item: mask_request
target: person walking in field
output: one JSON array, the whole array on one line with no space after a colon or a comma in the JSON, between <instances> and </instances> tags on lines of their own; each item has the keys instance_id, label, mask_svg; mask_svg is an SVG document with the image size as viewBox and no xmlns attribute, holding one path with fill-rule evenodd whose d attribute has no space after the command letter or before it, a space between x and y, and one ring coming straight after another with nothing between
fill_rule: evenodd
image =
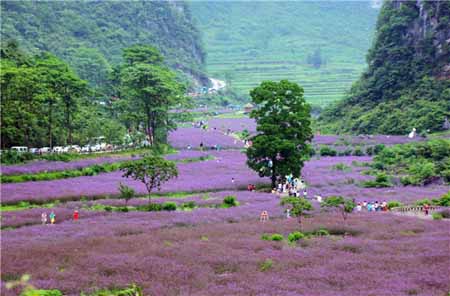
<instances>
[{"instance_id":1,"label":"person walking in field","mask_svg":"<svg viewBox=\"0 0 450 296\"><path fill-rule=\"evenodd\" d=\"M73 214L73 219L74 221L78 221L79 217L79 213L78 210L75 210Z\"/></svg>"},{"instance_id":2,"label":"person walking in field","mask_svg":"<svg viewBox=\"0 0 450 296\"><path fill-rule=\"evenodd\" d=\"M47 222L47 215L44 211L41 215L41 220L43 225L45 225Z\"/></svg>"},{"instance_id":3,"label":"person walking in field","mask_svg":"<svg viewBox=\"0 0 450 296\"><path fill-rule=\"evenodd\" d=\"M55 224L55 220L56 216L54 212L52 211L49 216L50 220L51 225L52 224Z\"/></svg>"},{"instance_id":4,"label":"person walking in field","mask_svg":"<svg viewBox=\"0 0 450 296\"><path fill-rule=\"evenodd\" d=\"M424 204L423 208L424 212L424 213L427 217L429 213L429 210L430 206L428 204Z\"/></svg>"}]
</instances>

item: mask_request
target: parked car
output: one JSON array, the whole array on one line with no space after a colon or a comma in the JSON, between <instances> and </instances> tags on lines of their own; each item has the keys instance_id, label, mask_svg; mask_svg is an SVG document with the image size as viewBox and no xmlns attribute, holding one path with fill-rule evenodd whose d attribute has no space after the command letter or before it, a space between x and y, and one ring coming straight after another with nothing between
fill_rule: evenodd
<instances>
[{"instance_id":1,"label":"parked car","mask_svg":"<svg viewBox=\"0 0 450 296\"><path fill-rule=\"evenodd\" d=\"M28 152L28 147L22 146L14 146L10 148L12 149L10 150L15 151L19 153L23 153Z\"/></svg>"},{"instance_id":2,"label":"parked car","mask_svg":"<svg viewBox=\"0 0 450 296\"><path fill-rule=\"evenodd\" d=\"M53 147L53 148L52 152L57 153L62 153L64 152L64 148L61 146L57 146Z\"/></svg>"},{"instance_id":3,"label":"parked car","mask_svg":"<svg viewBox=\"0 0 450 296\"><path fill-rule=\"evenodd\" d=\"M76 145L71 145L66 147L68 147L68 152L73 153L80 153L81 151L81 150L80 146Z\"/></svg>"},{"instance_id":4,"label":"parked car","mask_svg":"<svg viewBox=\"0 0 450 296\"><path fill-rule=\"evenodd\" d=\"M83 146L81 149L81 152L85 153L89 153L91 150L91 146L89 145L85 145L87 146Z\"/></svg>"},{"instance_id":5,"label":"parked car","mask_svg":"<svg viewBox=\"0 0 450 296\"><path fill-rule=\"evenodd\" d=\"M30 153L35 154L39 154L40 152L39 153L39 148L30 148L29 151Z\"/></svg>"},{"instance_id":6,"label":"parked car","mask_svg":"<svg viewBox=\"0 0 450 296\"><path fill-rule=\"evenodd\" d=\"M43 147L39 149L39 153L42 154L48 153L52 151L51 150L50 147Z\"/></svg>"}]
</instances>

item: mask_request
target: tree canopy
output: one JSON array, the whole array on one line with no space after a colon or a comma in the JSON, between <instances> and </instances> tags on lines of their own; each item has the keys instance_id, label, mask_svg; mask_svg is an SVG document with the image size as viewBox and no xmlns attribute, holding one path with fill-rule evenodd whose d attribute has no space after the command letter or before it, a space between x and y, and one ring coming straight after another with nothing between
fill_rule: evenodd
<instances>
[{"instance_id":1,"label":"tree canopy","mask_svg":"<svg viewBox=\"0 0 450 296\"><path fill-rule=\"evenodd\" d=\"M284 80L278 82L267 81L263 82L257 87L250 92L252 101L256 108L250 113L250 117L255 119L257 124L257 134L249 139L253 145L246 151L248 159L247 163L249 167L258 172L260 176L267 176L271 177L273 187L287 175L291 174L295 177L299 177L304 161L309 155L310 148L309 142L312 138L310 107L305 101L303 97L303 89L297 84Z\"/></svg>"}]
</instances>

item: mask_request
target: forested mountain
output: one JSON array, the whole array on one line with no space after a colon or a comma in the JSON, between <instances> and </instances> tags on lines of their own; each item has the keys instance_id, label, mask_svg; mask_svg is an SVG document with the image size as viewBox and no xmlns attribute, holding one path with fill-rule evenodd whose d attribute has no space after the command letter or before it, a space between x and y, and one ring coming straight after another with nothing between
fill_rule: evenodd
<instances>
[{"instance_id":1,"label":"forested mountain","mask_svg":"<svg viewBox=\"0 0 450 296\"><path fill-rule=\"evenodd\" d=\"M112 67L120 62L123 48L136 44L149 44L155 46L164 56L167 64L173 69L206 83L203 67L205 56L200 40L199 32L193 24L189 8L184 2L164 1L8 1L1 1L1 40L5 41L12 38L17 40L21 46L30 54L35 54L41 51L51 52L71 65L82 79L90 81L94 86L104 83Z\"/></svg>"},{"instance_id":2,"label":"forested mountain","mask_svg":"<svg viewBox=\"0 0 450 296\"><path fill-rule=\"evenodd\" d=\"M396 1L385 2L379 15L375 39L367 57L368 68L353 86L347 98L327 110L321 117L322 126L332 131L359 133L379 133L400 134L405 133L416 127L420 133L427 130L435 131L443 129L444 117L450 117L450 1Z\"/></svg>"},{"instance_id":3,"label":"forested mountain","mask_svg":"<svg viewBox=\"0 0 450 296\"><path fill-rule=\"evenodd\" d=\"M248 91L264 80L273 80L288 79L299 83L304 87L306 100L317 104L325 104L343 97L344 92L358 77L365 67L364 58L372 38L379 9L372 6L373 2L365 1L332 1L191 1L192 12L203 35L207 55L207 69L211 76L226 80L233 90L248 98Z\"/></svg>"}]
</instances>

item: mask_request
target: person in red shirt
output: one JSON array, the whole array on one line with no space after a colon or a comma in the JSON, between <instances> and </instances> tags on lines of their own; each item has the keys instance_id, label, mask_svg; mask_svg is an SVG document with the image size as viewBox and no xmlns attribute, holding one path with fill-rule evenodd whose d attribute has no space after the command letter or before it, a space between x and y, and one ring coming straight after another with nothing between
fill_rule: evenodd
<instances>
[{"instance_id":1,"label":"person in red shirt","mask_svg":"<svg viewBox=\"0 0 450 296\"><path fill-rule=\"evenodd\" d=\"M73 220L76 221L79 219L79 214L78 210L75 210L73 214Z\"/></svg>"},{"instance_id":2,"label":"person in red shirt","mask_svg":"<svg viewBox=\"0 0 450 296\"><path fill-rule=\"evenodd\" d=\"M431 207L427 204L425 204L423 208L424 210L425 215L428 215L429 213L429 207Z\"/></svg>"}]
</instances>

